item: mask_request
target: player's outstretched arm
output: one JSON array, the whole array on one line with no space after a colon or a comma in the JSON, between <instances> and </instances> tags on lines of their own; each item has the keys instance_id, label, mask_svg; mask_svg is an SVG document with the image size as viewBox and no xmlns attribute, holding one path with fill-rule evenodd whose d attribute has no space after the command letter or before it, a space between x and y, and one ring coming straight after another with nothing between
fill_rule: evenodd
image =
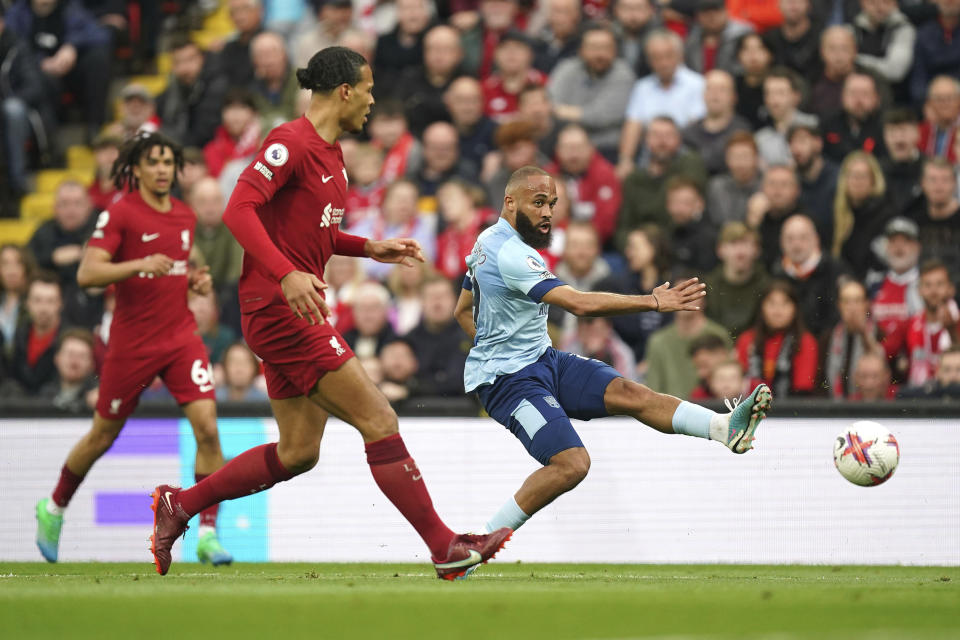
<instances>
[{"instance_id":1,"label":"player's outstretched arm","mask_svg":"<svg viewBox=\"0 0 960 640\"><path fill-rule=\"evenodd\" d=\"M425 262L426 260L418 241L411 238L396 238L376 241L368 238L364 246L365 255L379 262L388 263L398 263L410 267L414 266L414 261Z\"/></svg>"},{"instance_id":2,"label":"player's outstretched arm","mask_svg":"<svg viewBox=\"0 0 960 640\"><path fill-rule=\"evenodd\" d=\"M173 265L173 260L164 254L154 254L144 258L115 263L111 261L112 255L104 249L97 247L87 246L84 251L77 273L77 283L81 288L102 287L127 279L141 273L150 276L162 276L168 274Z\"/></svg>"},{"instance_id":3,"label":"player's outstretched arm","mask_svg":"<svg viewBox=\"0 0 960 640\"><path fill-rule=\"evenodd\" d=\"M582 292L568 285L558 286L544 294L542 301L552 305L557 305L578 316L601 316L622 315L647 311L670 312L682 310L696 310L700 308L700 302L705 295L705 285L696 278L691 278L671 288L669 281L656 288L648 295L626 295L604 292Z\"/></svg>"},{"instance_id":4,"label":"player's outstretched arm","mask_svg":"<svg viewBox=\"0 0 960 640\"><path fill-rule=\"evenodd\" d=\"M476 329L473 317L473 298L472 291L465 289L461 289L460 295L455 308L454 315L458 323L465 333L469 336L471 340L474 340L476 335Z\"/></svg>"}]
</instances>

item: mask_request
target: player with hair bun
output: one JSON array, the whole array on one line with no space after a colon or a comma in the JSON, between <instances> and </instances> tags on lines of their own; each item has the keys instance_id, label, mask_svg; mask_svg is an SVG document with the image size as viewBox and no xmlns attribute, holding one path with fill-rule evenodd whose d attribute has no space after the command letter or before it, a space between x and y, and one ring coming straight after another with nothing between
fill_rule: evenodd
<instances>
[{"instance_id":1,"label":"player with hair bun","mask_svg":"<svg viewBox=\"0 0 960 640\"><path fill-rule=\"evenodd\" d=\"M371 68L360 54L340 46L318 51L296 75L302 87L313 92L305 115L272 130L257 156L240 177L222 219L246 251L239 288L244 338L262 360L272 409L279 427L279 442L253 448L233 458L224 468L188 490L162 484L153 492L155 516L153 551L158 572L165 575L171 563L171 548L192 515L217 502L249 495L308 471L317 463L325 422L331 414L354 426L361 434L374 481L429 546L438 577L451 580L495 555L512 533L507 527L485 535L456 535L435 513L421 473L403 444L393 408L368 377L342 336L324 320L329 313L321 291L327 287L320 278L332 254L370 258L381 262L408 264L425 259L415 239L372 240L343 233L338 227L343 219L348 184L338 139L342 133L360 131L373 104Z\"/></svg>"}]
</instances>

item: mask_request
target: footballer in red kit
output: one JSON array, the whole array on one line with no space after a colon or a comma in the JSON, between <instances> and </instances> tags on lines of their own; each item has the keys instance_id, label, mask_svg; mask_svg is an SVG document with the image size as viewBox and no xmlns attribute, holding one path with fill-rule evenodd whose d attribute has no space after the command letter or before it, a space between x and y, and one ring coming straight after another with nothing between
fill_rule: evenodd
<instances>
[{"instance_id":1,"label":"footballer in red kit","mask_svg":"<svg viewBox=\"0 0 960 640\"><path fill-rule=\"evenodd\" d=\"M113 168L117 189L126 194L101 214L85 250L76 278L81 287L115 286L116 301L92 429L71 449L52 496L37 503L37 545L49 562L56 562L64 510L92 465L110 448L137 404L141 393L159 375L190 421L197 441L196 476L198 482L224 465L217 429L212 368L195 321L187 305L189 291L204 294L212 287L206 268L191 271L189 261L197 215L187 206L169 195L178 169L182 166L182 151L173 141L158 133L143 133L127 142ZM229 565L233 558L220 544L215 532L217 505L211 505L201 513L198 546L200 561Z\"/></svg>"},{"instance_id":2,"label":"footballer in red kit","mask_svg":"<svg viewBox=\"0 0 960 640\"><path fill-rule=\"evenodd\" d=\"M348 183L338 139L343 132L360 132L374 103L372 69L361 55L344 47L329 47L318 52L296 73L300 86L312 92L309 106L303 117L278 127L268 135L256 157L240 177L222 219L245 250L239 290L244 338L262 360L272 409L279 428L279 441L242 452L217 472L187 490L160 484L153 493L155 518L152 549L158 573L166 574L172 560L170 550L191 516L216 503L261 491L311 469L316 464L326 419L332 414L356 428L364 439L368 465L379 488L410 523L429 547L438 577L452 580L493 557L513 533L507 527L485 535L458 535L448 528L435 512L423 478L399 434L396 414L335 328L324 319L329 315L320 278L330 257L335 254L409 265L425 259L418 243L411 239L373 240L341 233Z\"/></svg>"},{"instance_id":3,"label":"footballer in red kit","mask_svg":"<svg viewBox=\"0 0 960 640\"><path fill-rule=\"evenodd\" d=\"M115 263L146 259L155 254L162 254L171 260L169 271L164 276L142 271L116 283L116 305L111 326L109 345L101 377L97 407L98 414L113 419L125 419L134 411L141 391L159 374L179 404L185 404L202 398L213 399L213 386L206 350L197 333L197 325L186 304L188 292L188 261L197 216L184 203L172 199L172 209L166 213L157 212L135 190L101 213L88 245L106 251Z\"/></svg>"},{"instance_id":4,"label":"footballer in red kit","mask_svg":"<svg viewBox=\"0 0 960 640\"><path fill-rule=\"evenodd\" d=\"M345 212L348 181L339 144L330 144L318 135L307 118L302 117L274 129L266 139L256 159L240 176L230 204L254 210L269 238L282 255L269 257L266 263L258 262L249 251L245 253L239 288L243 332L251 348L262 359L270 397L279 399L307 395L322 374L339 368L354 353L330 323L310 324L292 315L278 281L292 270L321 276L330 257L354 238L338 231Z\"/></svg>"}]
</instances>

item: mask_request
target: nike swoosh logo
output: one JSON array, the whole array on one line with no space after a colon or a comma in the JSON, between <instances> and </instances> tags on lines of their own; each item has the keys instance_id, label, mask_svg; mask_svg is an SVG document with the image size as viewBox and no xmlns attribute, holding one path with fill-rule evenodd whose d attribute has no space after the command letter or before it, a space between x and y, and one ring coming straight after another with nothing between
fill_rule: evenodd
<instances>
[{"instance_id":1,"label":"nike swoosh logo","mask_svg":"<svg viewBox=\"0 0 960 640\"><path fill-rule=\"evenodd\" d=\"M199 388L200 392L205 393L214 389L214 385L210 384L206 384L208 385L203 385L199 386Z\"/></svg>"},{"instance_id":2,"label":"nike swoosh logo","mask_svg":"<svg viewBox=\"0 0 960 640\"><path fill-rule=\"evenodd\" d=\"M322 182L325 184L334 178L333 177L332 175L330 176L322 176Z\"/></svg>"},{"instance_id":3,"label":"nike swoosh logo","mask_svg":"<svg viewBox=\"0 0 960 640\"><path fill-rule=\"evenodd\" d=\"M149 242L154 240L158 238L159 237L159 233L147 234L145 233L141 235L142 242Z\"/></svg>"},{"instance_id":4,"label":"nike swoosh logo","mask_svg":"<svg viewBox=\"0 0 960 640\"><path fill-rule=\"evenodd\" d=\"M174 512L170 498L170 497L173 493L169 491L165 491L164 498L166 502L168 508L172 515Z\"/></svg>"},{"instance_id":5,"label":"nike swoosh logo","mask_svg":"<svg viewBox=\"0 0 960 640\"><path fill-rule=\"evenodd\" d=\"M471 549L469 552L469 557L463 560L445 563L439 563L435 565L437 568L444 569L467 567L479 564L482 560L482 556L478 551Z\"/></svg>"}]
</instances>

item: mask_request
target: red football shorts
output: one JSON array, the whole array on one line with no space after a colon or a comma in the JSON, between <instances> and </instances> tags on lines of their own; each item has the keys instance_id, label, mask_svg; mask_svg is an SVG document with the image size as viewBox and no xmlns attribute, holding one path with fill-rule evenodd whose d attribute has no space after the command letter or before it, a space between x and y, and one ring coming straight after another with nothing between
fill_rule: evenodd
<instances>
[{"instance_id":1,"label":"red football shorts","mask_svg":"<svg viewBox=\"0 0 960 640\"><path fill-rule=\"evenodd\" d=\"M310 394L319 379L326 373L336 370L355 354L340 334L331 324L311 325L308 320L297 318L288 306L272 305L242 316L242 330L247 343L254 353L262 359L269 398L282 399Z\"/></svg>"},{"instance_id":2,"label":"red football shorts","mask_svg":"<svg viewBox=\"0 0 960 640\"><path fill-rule=\"evenodd\" d=\"M166 351L143 356L123 353L109 346L102 370L96 411L106 419L126 419L137 406L141 392L159 375L172 395L180 405L201 399L214 399L215 395L212 369L206 348L199 336L193 336L188 340Z\"/></svg>"}]
</instances>

